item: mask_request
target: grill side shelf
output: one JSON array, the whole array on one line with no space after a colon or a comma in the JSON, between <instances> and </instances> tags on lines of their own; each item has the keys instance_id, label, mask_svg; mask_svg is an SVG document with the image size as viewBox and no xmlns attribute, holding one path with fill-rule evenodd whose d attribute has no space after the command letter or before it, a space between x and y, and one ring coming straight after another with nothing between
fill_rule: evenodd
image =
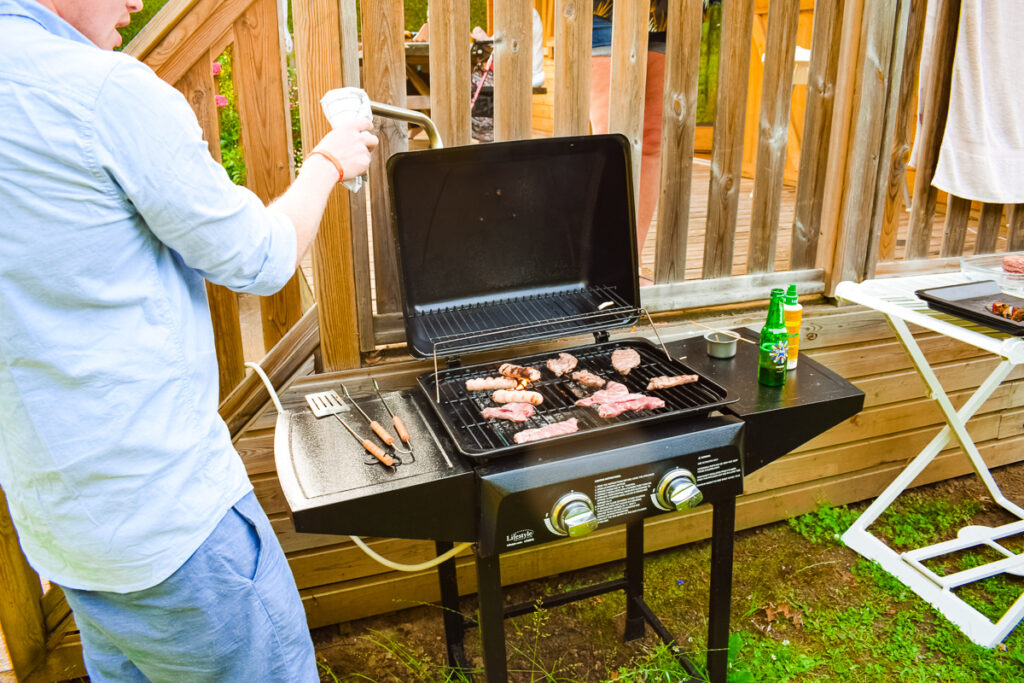
<instances>
[{"instance_id":1,"label":"grill side shelf","mask_svg":"<svg viewBox=\"0 0 1024 683\"><path fill-rule=\"evenodd\" d=\"M454 442L464 455L474 458L490 458L556 443L582 435L630 428L640 423L669 420L706 413L736 400L721 386L679 361L667 359L661 349L644 339L631 339L559 350L496 362L445 369L420 375L419 384ZM542 378L528 386L529 390L538 392L545 398L531 419L519 423L483 418L481 414L484 408L497 405L491 401L491 391L466 391L466 379L494 376L503 361L540 369ZM590 395L596 390L582 385L567 375L558 378L546 369L546 361L562 352L570 353L579 360L577 370L586 369L608 380L625 384L631 393L640 393L664 399L665 408L626 412L611 418L599 417L596 407L575 406L575 401ZM559 422L571 418L578 419L579 432L517 445L513 438L517 432ZM613 369L610 360L612 351L625 348L635 349L641 355L641 364L624 377ZM693 374L701 376L697 382L661 390L646 390L648 381L654 376ZM440 403L433 400L439 393Z\"/></svg>"}]
</instances>

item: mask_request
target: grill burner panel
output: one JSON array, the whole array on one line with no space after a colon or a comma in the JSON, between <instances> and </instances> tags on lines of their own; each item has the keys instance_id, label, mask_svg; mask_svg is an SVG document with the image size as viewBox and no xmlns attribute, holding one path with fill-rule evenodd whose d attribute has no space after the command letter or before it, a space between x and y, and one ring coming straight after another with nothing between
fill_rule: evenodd
<instances>
[{"instance_id":1,"label":"grill burner panel","mask_svg":"<svg viewBox=\"0 0 1024 683\"><path fill-rule=\"evenodd\" d=\"M631 393L643 393L664 399L666 406L660 409L625 412L614 418L599 418L596 407L575 407L575 401L597 391L572 380L570 376L554 377L546 367L546 360L557 356L560 350L492 363L447 369L421 375L419 382L456 446L465 455L476 458L489 458L576 438L586 433L615 431L642 423L674 419L688 415L703 414L734 401L723 387L703 376L696 382L667 389L647 391L646 386L652 377L663 375L700 374L685 364L668 358L662 350L643 338L583 346L564 350L578 358L577 370L589 370L609 381L617 381L627 386ZM466 391L465 380L498 375L498 368L504 361L541 369L542 380L530 383L528 389L542 394L544 401L536 410L534 417L522 423L483 419L481 413L484 408L494 405L490 391ZM569 419L578 419L579 432L517 445L512 438L519 431ZM610 359L612 351L625 348L635 349L641 355L641 364L624 377L613 369ZM434 401L439 388L440 404Z\"/></svg>"}]
</instances>

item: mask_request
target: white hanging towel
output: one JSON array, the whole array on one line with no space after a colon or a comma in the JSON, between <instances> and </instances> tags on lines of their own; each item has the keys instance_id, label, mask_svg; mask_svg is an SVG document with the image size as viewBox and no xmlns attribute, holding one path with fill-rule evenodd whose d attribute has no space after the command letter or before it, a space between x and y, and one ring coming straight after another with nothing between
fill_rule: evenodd
<instances>
[{"instance_id":1,"label":"white hanging towel","mask_svg":"<svg viewBox=\"0 0 1024 683\"><path fill-rule=\"evenodd\" d=\"M956 50L954 60L948 116L933 184L937 188L966 199L995 203L1024 203L1024 85L1021 78L1024 66L1024 4L1015 0L962 0Z\"/></svg>"}]
</instances>

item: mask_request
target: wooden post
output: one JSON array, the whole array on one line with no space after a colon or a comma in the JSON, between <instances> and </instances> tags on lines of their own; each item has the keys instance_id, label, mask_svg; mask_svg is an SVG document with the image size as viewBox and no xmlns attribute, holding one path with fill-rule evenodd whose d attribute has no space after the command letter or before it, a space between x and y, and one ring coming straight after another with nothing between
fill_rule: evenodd
<instances>
[{"instance_id":1,"label":"wooden post","mask_svg":"<svg viewBox=\"0 0 1024 683\"><path fill-rule=\"evenodd\" d=\"M983 202L978 224L977 239L975 249L975 254L985 254L995 252L997 244L1003 209L1003 205L994 203Z\"/></svg>"},{"instance_id":2,"label":"wooden post","mask_svg":"<svg viewBox=\"0 0 1024 683\"><path fill-rule=\"evenodd\" d=\"M845 0L816 3L814 14L811 58L808 73L807 96L803 130L802 153L798 175L797 192L791 242L791 269L798 270L816 267L822 208L826 188L827 166L831 148L830 141L842 31L842 21Z\"/></svg>"},{"instance_id":3,"label":"wooden post","mask_svg":"<svg viewBox=\"0 0 1024 683\"><path fill-rule=\"evenodd\" d=\"M666 51L666 66L661 141L660 189L656 238L655 283L665 283L685 280L686 253L692 186L692 175L699 74L699 62L703 2L698 0L669 3Z\"/></svg>"},{"instance_id":4,"label":"wooden post","mask_svg":"<svg viewBox=\"0 0 1024 683\"><path fill-rule=\"evenodd\" d=\"M1024 204L1013 204L1007 206L1008 239L1007 250L1012 251L1024 250Z\"/></svg>"},{"instance_id":5,"label":"wooden post","mask_svg":"<svg viewBox=\"0 0 1024 683\"><path fill-rule=\"evenodd\" d=\"M960 7L960 0L932 0L939 3L931 51L932 68L925 86L922 120L917 133L920 148L913 192L907 253L907 259L926 258L929 252L937 191L931 184L936 168L948 111L953 66L958 30Z\"/></svg>"},{"instance_id":6,"label":"wooden post","mask_svg":"<svg viewBox=\"0 0 1024 683\"><path fill-rule=\"evenodd\" d=\"M401 310L401 297L398 287L397 255L390 227L390 205L386 172L386 161L392 154L408 151L408 124L398 120L375 117L376 133L380 141L374 154L375 160L370 169L370 199L377 309L378 313L395 312ZM372 100L402 107L406 107L406 78L404 44L403 0L364 0L360 4L363 17L362 29L363 63L366 91Z\"/></svg>"},{"instance_id":7,"label":"wooden post","mask_svg":"<svg viewBox=\"0 0 1024 683\"><path fill-rule=\"evenodd\" d=\"M753 0L731 0L723 4L722 17L722 38L720 51L714 139L712 148L711 175L708 202L708 214L703 255L703 276L704 279L731 276L741 179L743 138L748 75L753 24Z\"/></svg>"},{"instance_id":8,"label":"wooden post","mask_svg":"<svg viewBox=\"0 0 1024 683\"><path fill-rule=\"evenodd\" d=\"M356 316L359 338L359 350L365 352L374 350L376 343L371 285L371 270L367 213L368 191L364 190L357 193L348 193L350 234L353 263L353 280L356 286ZM358 11L355 0L339 0L339 22L342 87L362 87L358 34Z\"/></svg>"},{"instance_id":9,"label":"wooden post","mask_svg":"<svg viewBox=\"0 0 1024 683\"><path fill-rule=\"evenodd\" d=\"M613 7L612 32L612 51L610 73L609 93L613 93L609 103L609 132L617 132L626 136L630 144L632 155L633 191L634 206L639 207L639 190L641 179L641 163L645 101L647 50L649 23L649 5L643 0L634 0L630 2L618 2Z\"/></svg>"},{"instance_id":10,"label":"wooden post","mask_svg":"<svg viewBox=\"0 0 1024 683\"><path fill-rule=\"evenodd\" d=\"M207 282L206 286L214 334L215 348L218 361L219 385L219 398L225 397L245 376L243 348L237 294L227 288ZM184 94L196 115L211 154L218 163L221 159L218 116L214 100L215 89L211 63L216 55L203 54L176 84L176 88Z\"/></svg>"},{"instance_id":11,"label":"wooden post","mask_svg":"<svg viewBox=\"0 0 1024 683\"><path fill-rule=\"evenodd\" d=\"M911 0L908 21L906 44L896 117L896 125L891 152L891 171L889 175L881 234L879 240L878 259L883 262L895 259L900 210L904 208L903 189L907 181L907 168L910 152L910 122L916 118L916 111L911 111L911 105L915 102L926 12L927 0Z\"/></svg>"},{"instance_id":12,"label":"wooden post","mask_svg":"<svg viewBox=\"0 0 1024 683\"><path fill-rule=\"evenodd\" d=\"M944 257L958 256L963 254L967 230L967 225L971 210L971 201L954 195L949 195L947 202L946 215L944 227L944 235L940 255Z\"/></svg>"},{"instance_id":13,"label":"wooden post","mask_svg":"<svg viewBox=\"0 0 1024 683\"><path fill-rule=\"evenodd\" d=\"M352 239L350 229L348 192L340 187L330 197L314 247L314 279L317 296L323 365L327 371L357 367L360 363L353 271ZM298 0L293 7L301 125L304 149L309 150L331 129L320 108L319 99L327 91L342 84L339 5L335 0Z\"/></svg>"},{"instance_id":14,"label":"wooden post","mask_svg":"<svg viewBox=\"0 0 1024 683\"><path fill-rule=\"evenodd\" d=\"M291 182L291 163L292 149L287 99L287 84L281 39L278 30L277 0L256 0L235 23L234 78L242 127L242 144L245 151L248 187L268 204L286 191ZM264 349L271 348L302 315L301 274L298 270L282 290L271 296L260 298Z\"/></svg>"},{"instance_id":15,"label":"wooden post","mask_svg":"<svg viewBox=\"0 0 1024 683\"><path fill-rule=\"evenodd\" d=\"M430 112L444 144L449 146L469 144L471 137L470 48L467 38L470 32L469 0L429 0L430 30Z\"/></svg>"},{"instance_id":16,"label":"wooden post","mask_svg":"<svg viewBox=\"0 0 1024 683\"><path fill-rule=\"evenodd\" d=\"M785 168L792 90L793 62L800 5L799 0L773 0L769 7L764 69L754 190L747 269L747 273L773 272L777 241L782 190Z\"/></svg>"},{"instance_id":17,"label":"wooden post","mask_svg":"<svg viewBox=\"0 0 1024 683\"><path fill-rule=\"evenodd\" d=\"M591 82L590 58L593 17L591 0L564 0L555 12L555 32L556 48L554 54L555 63L553 117L554 136L586 135L591 127L589 114Z\"/></svg>"},{"instance_id":18,"label":"wooden post","mask_svg":"<svg viewBox=\"0 0 1024 683\"><path fill-rule=\"evenodd\" d=\"M0 488L0 584L3 588L0 592L0 634L6 644L16 678L23 679L42 661L46 654L46 626L40 603L41 587L39 578L28 564L22 552L9 512L4 492Z\"/></svg>"},{"instance_id":19,"label":"wooden post","mask_svg":"<svg viewBox=\"0 0 1024 683\"><path fill-rule=\"evenodd\" d=\"M494 12L494 137L495 141L531 138L532 54L532 2L528 0L503 0L496 4Z\"/></svg>"},{"instance_id":20,"label":"wooden post","mask_svg":"<svg viewBox=\"0 0 1024 683\"><path fill-rule=\"evenodd\" d=\"M860 280L866 276L872 262L870 252L878 246L875 240L882 216L889 158L883 151L889 149L902 66L903 45L907 12L906 2L899 0L878 0L866 4L857 25L845 27L852 31L859 30L858 48L850 51L857 76L855 83L846 83L852 90L849 109L840 109L844 120L834 122L833 130L845 124L850 129L844 144L836 148L835 178L842 178L843 190L829 215L833 220L827 233L835 237L827 245L833 248L831 259L826 259L826 294L831 295L841 280Z\"/></svg>"}]
</instances>

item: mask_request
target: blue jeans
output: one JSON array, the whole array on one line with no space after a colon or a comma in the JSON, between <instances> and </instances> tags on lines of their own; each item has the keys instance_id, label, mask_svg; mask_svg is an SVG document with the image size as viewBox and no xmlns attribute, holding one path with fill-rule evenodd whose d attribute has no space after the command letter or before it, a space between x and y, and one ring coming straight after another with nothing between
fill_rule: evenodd
<instances>
[{"instance_id":1,"label":"blue jeans","mask_svg":"<svg viewBox=\"0 0 1024 683\"><path fill-rule=\"evenodd\" d=\"M230 510L207 539L176 573L154 587L127 594L64 589L81 634L86 669L93 683L104 681L146 681L227 683L232 681L298 683L319 681L314 651L301 601L291 571L265 513L251 491Z\"/></svg>"}]
</instances>

